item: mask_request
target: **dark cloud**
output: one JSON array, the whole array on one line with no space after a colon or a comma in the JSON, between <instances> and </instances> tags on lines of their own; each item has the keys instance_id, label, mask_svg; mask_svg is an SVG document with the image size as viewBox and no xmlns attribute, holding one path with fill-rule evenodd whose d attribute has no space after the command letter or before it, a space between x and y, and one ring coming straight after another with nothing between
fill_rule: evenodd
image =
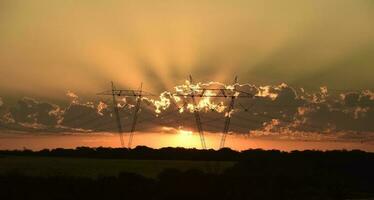
<instances>
[{"instance_id":1,"label":"dark cloud","mask_svg":"<svg viewBox=\"0 0 374 200\"><path fill-rule=\"evenodd\" d=\"M36 123L46 125L48 126L56 124L58 119L56 115L52 114L56 111L60 109L57 105L52 104L43 102L40 102L34 99L30 98L24 98L20 100L19 100L16 106L14 106L10 108L10 113L14 119L15 121L23 123Z\"/></svg>"},{"instance_id":2,"label":"dark cloud","mask_svg":"<svg viewBox=\"0 0 374 200\"><path fill-rule=\"evenodd\" d=\"M246 84L236 86L237 91L240 91L239 97L235 99L235 107L232 113L230 132L235 133L241 133L265 136L280 136L291 135L295 137L308 135L315 137L325 134L334 134L342 138L360 138L367 133L374 132L374 93L368 90L349 92L329 92L327 87L321 87L320 91L314 92L309 92L301 88L296 88L283 84L272 86L258 86ZM10 125L24 128L24 130L34 129L58 131L117 131L117 126L113 111L112 99L97 99L91 102L82 102L75 93L71 103L65 108L50 103L42 102L29 98L24 98L15 105L7 109L1 107L2 123ZM189 106L193 105L190 98L183 99L176 101L169 93L165 93L161 98L143 99L136 126L136 131L160 131L162 126L175 130L182 128L196 131L196 124L194 114ZM221 133L223 129L227 108L223 109L207 106L201 108L200 117L205 131ZM121 124L124 132L130 131L133 124L133 118L135 110L136 98L117 99ZM208 104L228 106L231 98L210 98ZM202 84L207 88L228 87L219 83ZM251 98L244 98L241 94L250 94ZM198 103L206 100L196 97Z\"/></svg>"}]
</instances>

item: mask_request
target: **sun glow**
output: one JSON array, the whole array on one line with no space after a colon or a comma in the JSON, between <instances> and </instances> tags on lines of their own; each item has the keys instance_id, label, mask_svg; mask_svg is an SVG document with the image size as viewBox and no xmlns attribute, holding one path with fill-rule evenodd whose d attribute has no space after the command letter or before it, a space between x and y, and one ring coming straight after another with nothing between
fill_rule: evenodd
<instances>
[{"instance_id":1,"label":"sun glow","mask_svg":"<svg viewBox=\"0 0 374 200\"><path fill-rule=\"evenodd\" d=\"M193 132L188 130L179 129L178 132L178 133L180 136L181 137L186 137L187 138L192 136L193 134Z\"/></svg>"},{"instance_id":2,"label":"sun glow","mask_svg":"<svg viewBox=\"0 0 374 200\"><path fill-rule=\"evenodd\" d=\"M183 129L181 126L180 128L176 130L176 133L174 138L172 142L174 144L177 146L191 148L200 148L200 143L199 136L193 132L194 131Z\"/></svg>"}]
</instances>

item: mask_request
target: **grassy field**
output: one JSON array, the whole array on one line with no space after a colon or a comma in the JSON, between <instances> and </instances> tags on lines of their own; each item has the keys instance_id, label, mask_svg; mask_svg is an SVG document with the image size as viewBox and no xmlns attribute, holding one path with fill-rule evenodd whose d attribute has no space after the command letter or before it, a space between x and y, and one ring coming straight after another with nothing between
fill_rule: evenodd
<instances>
[{"instance_id":1,"label":"grassy field","mask_svg":"<svg viewBox=\"0 0 374 200\"><path fill-rule=\"evenodd\" d=\"M149 177L156 177L159 173L165 169L171 168L178 169L182 171L190 169L198 169L207 172L219 172L228 167L232 166L235 162L224 162L200 161L181 161L159 160L135 160L113 159L102 159L80 158L41 157L6 156L4 157L0 157L0 174L6 174L4 173L14 172L32 176L71 176L90 177L94 178L102 175L109 176L115 176L122 172L131 172L140 174Z\"/></svg>"}]
</instances>

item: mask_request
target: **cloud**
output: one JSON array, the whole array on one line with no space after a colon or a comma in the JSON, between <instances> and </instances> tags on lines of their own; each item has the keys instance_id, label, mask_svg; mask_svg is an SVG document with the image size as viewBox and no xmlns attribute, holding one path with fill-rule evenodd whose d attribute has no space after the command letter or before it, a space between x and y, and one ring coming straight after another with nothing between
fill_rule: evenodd
<instances>
[{"instance_id":1,"label":"cloud","mask_svg":"<svg viewBox=\"0 0 374 200\"><path fill-rule=\"evenodd\" d=\"M9 108L5 105L0 96L0 129L2 129L6 128L7 123L8 124L15 123L15 122L10 112L9 113Z\"/></svg>"},{"instance_id":2,"label":"cloud","mask_svg":"<svg viewBox=\"0 0 374 200\"><path fill-rule=\"evenodd\" d=\"M104 115L103 111L107 110L109 106L105 103L101 101L100 101L98 105L97 106L97 113L102 116Z\"/></svg>"},{"instance_id":3,"label":"cloud","mask_svg":"<svg viewBox=\"0 0 374 200\"><path fill-rule=\"evenodd\" d=\"M60 107L54 104L49 103L45 102L41 102L29 97L25 97L18 101L16 105L9 106L5 104L5 108L0 110L0 123L4 129L8 129L22 131L60 131L54 128L57 123L60 116L60 112L59 114Z\"/></svg>"},{"instance_id":4,"label":"cloud","mask_svg":"<svg viewBox=\"0 0 374 200\"><path fill-rule=\"evenodd\" d=\"M26 97L20 100L19 100L16 106L10 108L10 112L16 122L27 123L35 123L47 125L54 125L57 123L58 117L54 115L52 113L60 108L57 105L44 102L40 102L34 99Z\"/></svg>"},{"instance_id":5,"label":"cloud","mask_svg":"<svg viewBox=\"0 0 374 200\"><path fill-rule=\"evenodd\" d=\"M340 94L342 98L336 97L330 97L324 101L320 101L318 102L312 101L312 103L299 108L299 113L295 116L298 120L303 122L298 128L312 129L321 131L325 130L342 131L374 131L374 126L369 121L373 120L374 101L369 98L366 91L360 92L352 92Z\"/></svg>"},{"instance_id":6,"label":"cloud","mask_svg":"<svg viewBox=\"0 0 374 200\"><path fill-rule=\"evenodd\" d=\"M70 91L67 91L66 96L70 97L72 102L77 103L78 101L78 97L79 99L78 95L77 95L74 93Z\"/></svg>"},{"instance_id":7,"label":"cloud","mask_svg":"<svg viewBox=\"0 0 374 200\"><path fill-rule=\"evenodd\" d=\"M206 83L198 83L190 86L182 85L176 86L174 90L161 93L159 97L143 97L137 121L136 131L142 132L153 131L160 131L162 126L174 130L182 128L197 131L194 113L195 108L192 99L173 95L177 92L188 95L190 87L200 90L205 89L206 94L214 95L217 90L208 90L214 88L226 88L228 93L236 95L234 110L228 111L231 98L201 97L197 95L195 99L204 131L219 133L223 131L225 120L229 113L231 120L229 131L233 134L249 134L253 137L299 138L335 138L363 138L367 133L374 132L374 126L372 122L374 118L374 102L373 93L368 90L338 93L329 91L327 87L322 87L319 91L311 92L301 88L295 88L283 83L279 85L258 86L249 84L226 85L218 82L210 82ZM26 129L37 129L57 131L117 131L117 126L111 99L105 99L83 102L78 100L78 95L71 93L73 98L68 106L62 107L51 103L41 102L31 98L24 98L19 101L16 106L11 106L8 113L3 111L2 122L14 123ZM117 100L121 124L124 132L130 131L135 113L136 98L126 97Z\"/></svg>"},{"instance_id":8,"label":"cloud","mask_svg":"<svg viewBox=\"0 0 374 200\"><path fill-rule=\"evenodd\" d=\"M308 92L304 89L291 87L283 83L283 84L272 86L257 86L246 84L238 85L237 90L252 94L255 98L236 98L236 107L231 114L232 117L230 130L235 133L247 133L251 131L261 130L266 132L283 133L291 134L293 132L316 132L321 133L347 131L374 131L368 120L373 119L372 114L373 108L370 91L362 91L356 94L344 93L339 95L329 92L327 86L322 86L318 92ZM167 98L165 106L162 110L155 109L160 116L166 112L184 110L178 114L172 115L174 118L167 119L167 117L161 119L169 126L177 129L178 119L190 116L190 121L184 123L189 127L194 128L195 126L192 113L193 109L188 109L188 105L191 105L190 99L184 99L185 103L181 104L181 99L174 99L171 93L166 96L162 94L162 98ZM210 104L216 104L221 103L225 109L229 103L228 99L219 99L215 98L209 103L199 109L203 120L203 126L206 131L212 131L221 132L223 128L225 113L214 109L204 109L210 108ZM208 88L213 86L215 87L232 88L219 83L201 83L191 86L200 90L203 87ZM207 101L203 98L198 98L196 104ZM176 86L177 90L183 91L184 86ZM353 104L349 99L355 99ZM157 109L157 102L155 106Z\"/></svg>"}]
</instances>

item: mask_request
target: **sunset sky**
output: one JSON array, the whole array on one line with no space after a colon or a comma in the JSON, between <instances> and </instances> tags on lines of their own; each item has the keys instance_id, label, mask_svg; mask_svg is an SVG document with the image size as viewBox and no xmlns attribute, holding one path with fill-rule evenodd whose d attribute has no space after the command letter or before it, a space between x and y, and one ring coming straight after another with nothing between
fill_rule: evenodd
<instances>
[{"instance_id":1,"label":"sunset sky","mask_svg":"<svg viewBox=\"0 0 374 200\"><path fill-rule=\"evenodd\" d=\"M370 0L226 0L105 0L35 0L31 1L15 0L0 0L0 129L28 131L50 131L55 132L91 130L98 131L115 131L111 102L96 93L110 89L110 81L114 81L118 88L138 88L142 81L146 91L158 94L185 86L187 77L191 74L196 82L209 87L232 87L234 76L239 75L239 88L250 93L257 98L248 101L241 99L237 101L230 130L234 133L250 133L254 137L323 140L374 141L374 97L374 2ZM195 125L190 105L186 105L184 112L177 113L183 104L168 93L161 97L157 96L142 100L141 117L153 122L140 127L147 131L175 132L194 130ZM208 132L221 132L227 110L227 101L215 99L199 99L204 118L210 122L203 128ZM120 99L121 113L128 129L135 104L133 99ZM106 120L111 122L104 127L99 125ZM184 126L187 130L178 130Z\"/></svg>"},{"instance_id":2,"label":"sunset sky","mask_svg":"<svg viewBox=\"0 0 374 200\"><path fill-rule=\"evenodd\" d=\"M291 85L317 88L323 84L336 89L358 89L373 88L374 60L374 3L369 0L309 0L305 1L293 0L282 1L274 0L193 0L189 1L175 0L156 1L152 0L110 0L106 1L90 0L73 1L69 0L60 1L40 0L29 1L15 0L1 0L0 5L0 92L1 96L36 96L48 98L63 98L68 89L86 95L91 95L108 87L109 81L113 80L123 87L136 87L143 81L146 89L152 91L163 91L183 82L189 73L201 81L231 81L234 75L238 74L242 82L261 84L278 84L284 82Z\"/></svg>"}]
</instances>

